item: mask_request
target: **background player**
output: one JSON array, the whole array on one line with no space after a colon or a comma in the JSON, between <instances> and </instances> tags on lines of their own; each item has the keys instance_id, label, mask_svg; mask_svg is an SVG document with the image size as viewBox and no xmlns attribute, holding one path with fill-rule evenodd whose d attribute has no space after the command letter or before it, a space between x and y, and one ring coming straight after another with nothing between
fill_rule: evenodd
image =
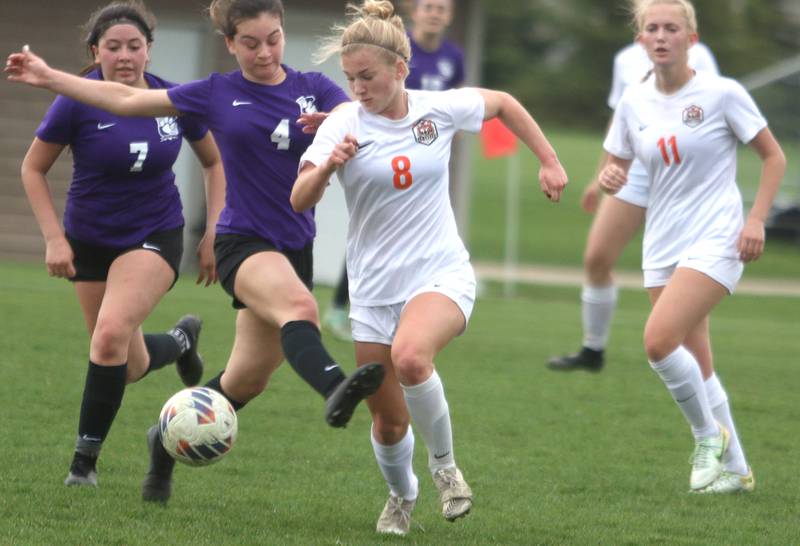
<instances>
[{"instance_id":1,"label":"background player","mask_svg":"<svg viewBox=\"0 0 800 546\"><path fill-rule=\"evenodd\" d=\"M689 423L696 443L692 460L690 491L706 493L729 493L751 491L756 484L738 439L726 393L709 362L699 361L685 347L688 338L708 337L710 312L724 296L733 292L746 262L759 259L764 247L764 223L785 171L786 159L751 97L738 82L693 69L688 65L688 50L697 40L694 6L687 0L640 0L632 5L639 37L655 67L652 78L627 90L620 101L604 145L610 157L598 180L606 191L614 194L624 186L633 157L645 164L651 185L643 249L644 282L653 306L644 331L644 347L653 370L659 375ZM762 172L755 201L745 221L741 195L736 185L736 153L738 141L748 143L762 160Z\"/></svg>"}]
</instances>

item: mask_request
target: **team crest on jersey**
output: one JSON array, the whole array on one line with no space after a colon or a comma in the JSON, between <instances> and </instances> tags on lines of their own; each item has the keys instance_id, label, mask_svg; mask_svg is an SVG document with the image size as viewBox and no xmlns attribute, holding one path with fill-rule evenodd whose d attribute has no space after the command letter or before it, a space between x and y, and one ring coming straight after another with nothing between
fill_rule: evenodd
<instances>
[{"instance_id":1,"label":"team crest on jersey","mask_svg":"<svg viewBox=\"0 0 800 546\"><path fill-rule=\"evenodd\" d=\"M180 137L180 132L176 116L170 116L168 117L161 117L155 118L161 142L172 140L176 139Z\"/></svg>"},{"instance_id":2,"label":"team crest on jersey","mask_svg":"<svg viewBox=\"0 0 800 546\"><path fill-rule=\"evenodd\" d=\"M437 63L437 68L440 75L444 78L449 79L453 77L455 73L455 67L453 63L450 59L440 59Z\"/></svg>"},{"instance_id":3,"label":"team crest on jersey","mask_svg":"<svg viewBox=\"0 0 800 546\"><path fill-rule=\"evenodd\" d=\"M317 109L315 103L315 96L302 96L298 98L297 97L296 101L300 108L301 114L309 114L317 112Z\"/></svg>"},{"instance_id":4,"label":"team crest on jersey","mask_svg":"<svg viewBox=\"0 0 800 546\"><path fill-rule=\"evenodd\" d=\"M428 146L432 144L438 137L438 131L434 122L426 119L420 119L412 126L412 130L416 142Z\"/></svg>"},{"instance_id":5,"label":"team crest on jersey","mask_svg":"<svg viewBox=\"0 0 800 546\"><path fill-rule=\"evenodd\" d=\"M682 117L683 119L683 123L689 127L693 128L696 127L702 123L704 119L704 112L702 108L696 105L692 105L684 109Z\"/></svg>"}]
</instances>

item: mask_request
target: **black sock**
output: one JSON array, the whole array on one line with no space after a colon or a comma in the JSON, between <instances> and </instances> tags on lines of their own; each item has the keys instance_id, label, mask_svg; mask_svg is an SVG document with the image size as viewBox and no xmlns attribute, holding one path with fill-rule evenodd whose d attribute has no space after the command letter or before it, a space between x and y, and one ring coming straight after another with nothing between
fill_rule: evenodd
<instances>
[{"instance_id":1,"label":"black sock","mask_svg":"<svg viewBox=\"0 0 800 546\"><path fill-rule=\"evenodd\" d=\"M110 429L117 412L122 402L126 383L127 369L127 363L111 366L100 366L90 361L85 384L80 414L76 451L82 454L95 457L99 454L100 448Z\"/></svg>"},{"instance_id":2,"label":"black sock","mask_svg":"<svg viewBox=\"0 0 800 546\"><path fill-rule=\"evenodd\" d=\"M349 301L349 287L346 266L342 272L338 281L333 301L333 306L342 309L348 305Z\"/></svg>"},{"instance_id":3,"label":"black sock","mask_svg":"<svg viewBox=\"0 0 800 546\"><path fill-rule=\"evenodd\" d=\"M240 402L231 398L228 394L223 391L221 384L221 378L224 372L220 372L218 375L208 381L205 385L205 387L212 389L222 394L230 403L233 407L237 414L239 410L245 406L247 402Z\"/></svg>"},{"instance_id":4,"label":"black sock","mask_svg":"<svg viewBox=\"0 0 800 546\"><path fill-rule=\"evenodd\" d=\"M319 329L309 321L293 321L285 324L281 330L281 339L284 355L297 374L325 398L333 389L346 377L322 344Z\"/></svg>"},{"instance_id":5,"label":"black sock","mask_svg":"<svg viewBox=\"0 0 800 546\"><path fill-rule=\"evenodd\" d=\"M144 339L147 350L150 357L150 363L145 375L152 371L157 370L170 363L174 362L182 355L183 351L181 346L174 336L168 333L160 334L145 334Z\"/></svg>"}]
</instances>

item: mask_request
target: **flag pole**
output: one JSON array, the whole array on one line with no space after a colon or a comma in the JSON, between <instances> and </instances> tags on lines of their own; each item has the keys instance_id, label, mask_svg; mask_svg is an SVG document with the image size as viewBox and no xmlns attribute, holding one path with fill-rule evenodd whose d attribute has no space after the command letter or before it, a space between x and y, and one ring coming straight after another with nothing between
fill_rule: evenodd
<instances>
[{"instance_id":1,"label":"flag pole","mask_svg":"<svg viewBox=\"0 0 800 546\"><path fill-rule=\"evenodd\" d=\"M520 209L520 163L519 154L515 152L509 155L507 163L506 198L505 258L504 263L504 296L509 297L514 296L516 292L516 284L515 279L518 260Z\"/></svg>"}]
</instances>

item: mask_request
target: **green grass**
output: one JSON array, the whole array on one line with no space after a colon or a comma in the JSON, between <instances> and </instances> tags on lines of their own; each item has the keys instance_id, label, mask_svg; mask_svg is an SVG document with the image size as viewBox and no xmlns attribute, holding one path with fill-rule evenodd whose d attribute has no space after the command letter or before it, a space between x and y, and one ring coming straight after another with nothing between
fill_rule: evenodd
<instances>
[{"instance_id":1,"label":"green grass","mask_svg":"<svg viewBox=\"0 0 800 546\"><path fill-rule=\"evenodd\" d=\"M424 445L418 437L415 466L421 481L421 496L413 517L418 524L406 540L376 536L373 529L387 493L368 441L369 419L365 409L360 407L347 430L332 430L323 423L323 402L283 365L266 392L241 412L239 441L225 461L208 468L177 467L173 499L166 508L142 503L138 487L146 467L145 430L154 421L163 402L182 385L170 367L130 386L99 463L100 487L93 491L62 486L71 457L89 344L76 299L68 283L46 277L43 266L0 264L2 313L0 398L5 404L3 467L0 494L0 544L212 544L350 544L527 544L792 544L800 535L797 508L800 409L797 404L798 299L736 296L722 303L712 321L716 361L729 392L743 441L758 482L756 493L747 497L709 498L687 495L691 438L688 427L660 381L645 363L640 338L648 304L643 291L623 291L609 350L610 362L603 374L555 374L544 369L547 356L575 348L579 338L576 290L522 286L516 299L503 299L491 284L479 300L468 332L449 346L437 361L451 407L458 460L475 492L474 512L454 525L442 520L426 470ZM185 277L169 294L144 325L149 331L165 330L182 312L197 312L205 318L201 348L211 377L226 361L232 342L234 314L221 288L200 289ZM351 370L352 345L328 340L329 348ZM330 291L320 291L320 302L329 302Z\"/></svg>"},{"instance_id":2,"label":"green grass","mask_svg":"<svg viewBox=\"0 0 800 546\"><path fill-rule=\"evenodd\" d=\"M601 149L602 137L591 133L544 129L557 152L571 180L560 204L555 205L543 198L538 183L538 163L532 153L526 150L521 155L520 237L519 262L580 267L586 236L593 217L583 212L579 204L583 188L594 174ZM475 260L502 261L504 257L504 246L507 160L503 159L486 160L481 156L479 148L475 145L473 167L473 187L469 239L470 252ZM747 266L746 276L800 278L800 245L769 239L764 256L757 262ZM760 167L757 156L746 147L739 152L739 176L741 190L746 201L752 200L756 192ZM800 150L797 142L783 142L789 163L782 194L787 199L800 200ZM624 251L619 263L620 269L639 270L641 265L641 233Z\"/></svg>"}]
</instances>

